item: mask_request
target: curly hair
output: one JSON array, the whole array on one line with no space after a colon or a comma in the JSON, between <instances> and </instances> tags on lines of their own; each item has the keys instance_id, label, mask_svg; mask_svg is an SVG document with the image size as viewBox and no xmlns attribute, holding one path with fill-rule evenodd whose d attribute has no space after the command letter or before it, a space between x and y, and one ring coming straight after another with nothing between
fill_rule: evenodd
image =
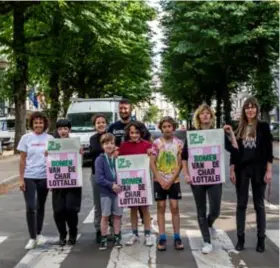
<instances>
[{"instance_id":1,"label":"curly hair","mask_svg":"<svg viewBox=\"0 0 280 268\"><path fill-rule=\"evenodd\" d=\"M33 124L35 119L40 119L44 121L44 127L43 131L45 132L48 129L49 125L49 121L47 117L44 113L40 112L36 112L38 111L32 113L29 119L29 128L33 130L34 130L33 128Z\"/></svg>"},{"instance_id":2,"label":"curly hair","mask_svg":"<svg viewBox=\"0 0 280 268\"><path fill-rule=\"evenodd\" d=\"M211 119L210 128L214 128L215 126L215 121L216 119L214 110L208 105L204 103L205 104L200 105L196 110L193 117L193 127L196 129L201 129L201 123L199 117L200 114L205 110L209 112L211 116Z\"/></svg>"},{"instance_id":3,"label":"curly hair","mask_svg":"<svg viewBox=\"0 0 280 268\"><path fill-rule=\"evenodd\" d=\"M93 118L91 120L93 125L95 125L98 118L104 118L107 125L108 123L108 121L105 115L100 113L101 114L97 114L91 117Z\"/></svg>"},{"instance_id":4,"label":"curly hair","mask_svg":"<svg viewBox=\"0 0 280 268\"><path fill-rule=\"evenodd\" d=\"M133 126L139 131L141 139L143 139L145 135L145 130L142 123L138 121L132 121L125 127L124 132L125 130L125 141L126 141L130 140L129 131L130 133L130 128Z\"/></svg>"},{"instance_id":5,"label":"curly hair","mask_svg":"<svg viewBox=\"0 0 280 268\"><path fill-rule=\"evenodd\" d=\"M169 123L173 126L173 130L175 131L177 127L177 123L176 122L173 118L169 116L166 116L162 118L159 123L158 127L162 132L162 127L164 123L168 122Z\"/></svg>"}]
</instances>

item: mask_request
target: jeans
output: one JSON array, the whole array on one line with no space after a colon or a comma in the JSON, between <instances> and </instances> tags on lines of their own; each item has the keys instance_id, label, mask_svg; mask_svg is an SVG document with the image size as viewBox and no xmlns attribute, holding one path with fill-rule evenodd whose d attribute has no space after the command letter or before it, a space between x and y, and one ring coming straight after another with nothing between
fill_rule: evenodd
<instances>
[{"instance_id":1,"label":"jeans","mask_svg":"<svg viewBox=\"0 0 280 268\"><path fill-rule=\"evenodd\" d=\"M266 185L263 180L265 174L260 174L258 168L253 165L244 168L237 173L236 172L236 177L237 209L236 214L237 236L243 236L245 232L246 211L247 207L250 181L251 180L254 207L256 214L257 229L257 233L258 237L265 238L266 220L264 200Z\"/></svg>"},{"instance_id":2,"label":"jeans","mask_svg":"<svg viewBox=\"0 0 280 268\"><path fill-rule=\"evenodd\" d=\"M219 217L220 211L222 192L222 184L216 184L214 185L191 185L192 190L194 197L197 209L197 214L199 226L203 237L204 242L211 243L209 228L213 226L214 221ZM209 213L207 218L206 196L208 193L209 205Z\"/></svg>"},{"instance_id":3,"label":"jeans","mask_svg":"<svg viewBox=\"0 0 280 268\"><path fill-rule=\"evenodd\" d=\"M46 179L31 179L25 178L24 180L25 184L25 188L24 195L26 207L26 216L29 233L31 239L36 239L36 236L40 234L42 230L45 211L45 204L48 193L47 183ZM37 197L36 195L37 192Z\"/></svg>"}]
</instances>

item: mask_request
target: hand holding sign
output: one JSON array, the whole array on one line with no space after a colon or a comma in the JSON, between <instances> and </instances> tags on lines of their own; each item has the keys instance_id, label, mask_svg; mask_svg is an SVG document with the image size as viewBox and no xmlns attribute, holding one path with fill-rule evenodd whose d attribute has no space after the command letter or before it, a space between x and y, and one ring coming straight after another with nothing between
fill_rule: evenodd
<instances>
[{"instance_id":1,"label":"hand holding sign","mask_svg":"<svg viewBox=\"0 0 280 268\"><path fill-rule=\"evenodd\" d=\"M119 193L122 191L122 187L119 185L114 183L112 187L113 191L118 194Z\"/></svg>"},{"instance_id":2,"label":"hand holding sign","mask_svg":"<svg viewBox=\"0 0 280 268\"><path fill-rule=\"evenodd\" d=\"M225 125L224 127L224 131L229 134L232 135L233 134L233 130L231 126L229 125Z\"/></svg>"}]
</instances>

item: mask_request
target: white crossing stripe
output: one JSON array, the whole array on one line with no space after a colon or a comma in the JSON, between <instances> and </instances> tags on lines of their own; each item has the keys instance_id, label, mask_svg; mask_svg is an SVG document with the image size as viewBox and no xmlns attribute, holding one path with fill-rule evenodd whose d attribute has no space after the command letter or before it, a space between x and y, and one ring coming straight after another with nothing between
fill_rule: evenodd
<instances>
[{"instance_id":1,"label":"white crossing stripe","mask_svg":"<svg viewBox=\"0 0 280 268\"><path fill-rule=\"evenodd\" d=\"M189 240L190 246L194 257L197 264L198 268L226 268L224 267L230 268L237 267L248 268L243 260L236 258L236 254L240 256L238 251L235 250L232 242L226 233L222 230L217 230L217 239L212 239L213 251L209 254L205 255L201 253L201 250L203 241L201 237L201 233L197 228L196 230L187 229L186 234ZM234 264L232 261L234 258ZM237 259L238 263L236 264Z\"/></svg>"},{"instance_id":2,"label":"white crossing stripe","mask_svg":"<svg viewBox=\"0 0 280 268\"><path fill-rule=\"evenodd\" d=\"M9 236L0 236L0 244L4 242L8 237Z\"/></svg>"},{"instance_id":3,"label":"white crossing stripe","mask_svg":"<svg viewBox=\"0 0 280 268\"><path fill-rule=\"evenodd\" d=\"M132 246L125 246L121 249L115 249L115 248L111 251L110 258L107 267L108 268L156 268L156 235L151 235L153 240L154 245L151 247L146 247L144 244L144 240L143 236L140 236L141 242L137 243ZM131 234L123 235L123 244L129 238Z\"/></svg>"},{"instance_id":4,"label":"white crossing stripe","mask_svg":"<svg viewBox=\"0 0 280 268\"><path fill-rule=\"evenodd\" d=\"M94 211L95 207L93 207L93 208L90 212L86 218L83 222L83 224L93 223L94 222L95 212Z\"/></svg>"},{"instance_id":5,"label":"white crossing stripe","mask_svg":"<svg viewBox=\"0 0 280 268\"><path fill-rule=\"evenodd\" d=\"M72 248L72 246L67 246L61 247L57 245L58 241L58 237L44 237L46 238L46 242L44 246L39 246L34 249L27 252L27 253L14 268L44 268L48 267L49 268L60 268L61 263L63 262L70 252ZM76 238L79 239L80 235Z\"/></svg>"},{"instance_id":6,"label":"white crossing stripe","mask_svg":"<svg viewBox=\"0 0 280 268\"><path fill-rule=\"evenodd\" d=\"M279 249L279 229L274 229L276 230L266 230L266 235Z\"/></svg>"}]
</instances>

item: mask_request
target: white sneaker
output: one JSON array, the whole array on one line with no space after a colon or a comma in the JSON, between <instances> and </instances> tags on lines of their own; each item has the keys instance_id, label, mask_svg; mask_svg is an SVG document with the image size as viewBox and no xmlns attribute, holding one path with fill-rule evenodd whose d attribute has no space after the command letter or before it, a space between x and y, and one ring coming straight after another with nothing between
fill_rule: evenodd
<instances>
[{"instance_id":1,"label":"white sneaker","mask_svg":"<svg viewBox=\"0 0 280 268\"><path fill-rule=\"evenodd\" d=\"M36 246L36 240L34 239L29 239L29 240L25 247L26 250L30 250L35 248Z\"/></svg>"},{"instance_id":2,"label":"white sneaker","mask_svg":"<svg viewBox=\"0 0 280 268\"><path fill-rule=\"evenodd\" d=\"M43 235L38 235L36 241L37 239L37 245L39 245L40 246L45 244L46 240Z\"/></svg>"},{"instance_id":3,"label":"white sneaker","mask_svg":"<svg viewBox=\"0 0 280 268\"><path fill-rule=\"evenodd\" d=\"M139 237L134 234L133 234L129 240L124 244L127 246L131 246L135 243L140 241Z\"/></svg>"},{"instance_id":4,"label":"white sneaker","mask_svg":"<svg viewBox=\"0 0 280 268\"><path fill-rule=\"evenodd\" d=\"M218 237L218 233L216 229L214 227L210 227L209 229L211 236L212 239L216 239Z\"/></svg>"},{"instance_id":5,"label":"white sneaker","mask_svg":"<svg viewBox=\"0 0 280 268\"><path fill-rule=\"evenodd\" d=\"M213 251L213 247L212 244L208 243L204 243L204 244L202 248L202 253L204 254L208 254L212 252Z\"/></svg>"},{"instance_id":6,"label":"white sneaker","mask_svg":"<svg viewBox=\"0 0 280 268\"><path fill-rule=\"evenodd\" d=\"M152 247L153 245L153 241L151 236L150 235L146 235L145 238L145 245L148 247Z\"/></svg>"}]
</instances>

